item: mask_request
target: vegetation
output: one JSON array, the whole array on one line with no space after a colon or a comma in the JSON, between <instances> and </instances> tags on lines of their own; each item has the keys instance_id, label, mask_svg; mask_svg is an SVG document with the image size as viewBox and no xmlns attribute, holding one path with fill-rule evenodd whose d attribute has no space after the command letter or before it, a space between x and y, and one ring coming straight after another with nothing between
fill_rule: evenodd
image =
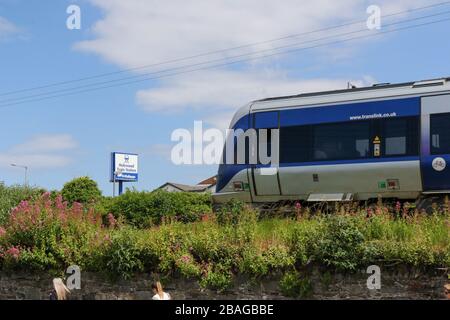
<instances>
[{"instance_id":1,"label":"vegetation","mask_svg":"<svg viewBox=\"0 0 450 320\"><path fill-rule=\"evenodd\" d=\"M46 191L38 188L17 185L9 187L0 182L0 225L5 222L8 218L9 213L11 209L17 206L21 201L34 199L39 195Z\"/></svg>"},{"instance_id":2,"label":"vegetation","mask_svg":"<svg viewBox=\"0 0 450 320\"><path fill-rule=\"evenodd\" d=\"M170 220L184 222L192 222L199 221L203 215L211 213L211 198L209 194L193 193L172 193L160 190L152 192L139 192L135 190L126 190L128 191L116 198L110 198L103 202L103 211L111 213L117 218L122 218L130 224L136 227L143 228L160 224L165 220Z\"/></svg>"},{"instance_id":3,"label":"vegetation","mask_svg":"<svg viewBox=\"0 0 450 320\"><path fill-rule=\"evenodd\" d=\"M282 278L280 282L280 287L281 291L284 295L288 297L299 298L309 298L313 291L313 287L311 281L306 277L302 277L300 273L296 271L292 272L287 272Z\"/></svg>"},{"instance_id":4,"label":"vegetation","mask_svg":"<svg viewBox=\"0 0 450 320\"><path fill-rule=\"evenodd\" d=\"M101 192L96 182L88 177L80 177L72 180L66 183L63 188L61 192L63 198L70 204L77 202L84 204L95 203L100 200L101 196Z\"/></svg>"},{"instance_id":5,"label":"vegetation","mask_svg":"<svg viewBox=\"0 0 450 320\"><path fill-rule=\"evenodd\" d=\"M95 206L72 201L77 197L64 198L64 194L45 193L39 196L28 197L12 209L0 228L0 268L7 270L61 270L72 264L77 264L83 269L102 273L113 278L127 278L138 272L156 272L168 276L175 275L198 280L202 286L222 290L230 287L236 274L243 274L255 279L277 273L284 274L279 287L287 295L295 297L307 297L312 290L310 282L303 272L308 266L319 265L331 270L351 272L372 264L401 264L423 268L450 267L450 222L448 212L435 212L430 215L418 213L412 209L405 209L402 216L396 215L380 204L375 208L356 210L339 209L332 216L299 208L295 218L268 218L260 220L256 212L235 201L216 214L212 214L208 195L158 192L146 193L132 190L117 198L101 198Z\"/></svg>"}]
</instances>

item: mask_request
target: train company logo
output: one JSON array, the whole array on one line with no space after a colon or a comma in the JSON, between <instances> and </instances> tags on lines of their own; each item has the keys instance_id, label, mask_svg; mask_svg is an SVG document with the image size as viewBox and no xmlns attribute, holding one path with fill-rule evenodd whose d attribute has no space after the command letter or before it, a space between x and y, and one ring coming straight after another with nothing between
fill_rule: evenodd
<instances>
[{"instance_id":1,"label":"train company logo","mask_svg":"<svg viewBox=\"0 0 450 320\"><path fill-rule=\"evenodd\" d=\"M203 125L201 121L195 121L194 126L193 135L188 129L177 129L172 132L171 140L178 143L171 149L171 159L173 163L178 165L187 164L246 164L261 165L269 167L276 167L279 162L279 129L255 129L251 128L246 130L240 129L228 129L224 132L214 128L203 130Z\"/></svg>"},{"instance_id":2,"label":"train company logo","mask_svg":"<svg viewBox=\"0 0 450 320\"><path fill-rule=\"evenodd\" d=\"M432 166L434 170L440 172L444 170L445 170L446 166L446 160L444 158L438 157L432 161Z\"/></svg>"}]
</instances>

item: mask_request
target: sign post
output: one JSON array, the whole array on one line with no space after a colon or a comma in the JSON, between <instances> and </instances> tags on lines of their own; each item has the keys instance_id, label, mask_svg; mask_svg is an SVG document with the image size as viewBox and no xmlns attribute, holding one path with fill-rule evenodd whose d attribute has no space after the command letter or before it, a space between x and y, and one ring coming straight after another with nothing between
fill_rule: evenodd
<instances>
[{"instance_id":1,"label":"sign post","mask_svg":"<svg viewBox=\"0 0 450 320\"><path fill-rule=\"evenodd\" d=\"M118 182L119 184L119 195L123 194L123 182L138 182L138 155L136 154L117 152L111 152L111 179L109 181L113 183L113 196L115 196L115 183Z\"/></svg>"}]
</instances>

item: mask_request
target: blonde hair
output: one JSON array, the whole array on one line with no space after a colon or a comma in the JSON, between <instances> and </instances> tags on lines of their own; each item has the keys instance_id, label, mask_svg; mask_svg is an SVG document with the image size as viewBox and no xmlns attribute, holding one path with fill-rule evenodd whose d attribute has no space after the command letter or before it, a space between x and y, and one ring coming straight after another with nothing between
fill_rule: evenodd
<instances>
[{"instance_id":1,"label":"blonde hair","mask_svg":"<svg viewBox=\"0 0 450 320\"><path fill-rule=\"evenodd\" d=\"M61 278L56 278L54 279L53 280L53 285L57 296L57 300L66 300L67 296L66 297L66 293L70 293L70 291L66 286Z\"/></svg>"},{"instance_id":2,"label":"blonde hair","mask_svg":"<svg viewBox=\"0 0 450 320\"><path fill-rule=\"evenodd\" d=\"M162 299L164 298L164 293L161 283L158 281L156 282L152 285L152 288L156 290L158 295L159 295L161 300Z\"/></svg>"}]
</instances>

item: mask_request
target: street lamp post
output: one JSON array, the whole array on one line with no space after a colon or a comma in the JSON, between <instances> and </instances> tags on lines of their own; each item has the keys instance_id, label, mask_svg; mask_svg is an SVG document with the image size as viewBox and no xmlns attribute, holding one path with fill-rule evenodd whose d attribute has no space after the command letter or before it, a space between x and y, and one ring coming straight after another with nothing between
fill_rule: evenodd
<instances>
[{"instance_id":1,"label":"street lamp post","mask_svg":"<svg viewBox=\"0 0 450 320\"><path fill-rule=\"evenodd\" d=\"M28 186L27 176L28 166L19 165L15 164L11 164L11 166L15 167L22 168L25 170L24 183L25 186Z\"/></svg>"}]
</instances>

